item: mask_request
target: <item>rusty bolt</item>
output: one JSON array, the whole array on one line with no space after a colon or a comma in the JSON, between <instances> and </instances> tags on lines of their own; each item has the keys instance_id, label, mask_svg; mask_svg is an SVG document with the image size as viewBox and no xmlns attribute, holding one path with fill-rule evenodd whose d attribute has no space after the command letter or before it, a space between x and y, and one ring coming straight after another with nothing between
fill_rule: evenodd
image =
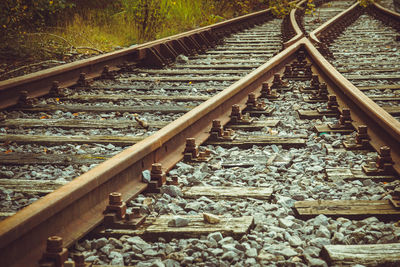
<instances>
[{"instance_id":1,"label":"rusty bolt","mask_svg":"<svg viewBox=\"0 0 400 267\"><path fill-rule=\"evenodd\" d=\"M50 95L53 96L63 96L64 94L63 90L61 89L58 81L53 81L52 86L49 92Z\"/></svg>"},{"instance_id":2,"label":"rusty bolt","mask_svg":"<svg viewBox=\"0 0 400 267\"><path fill-rule=\"evenodd\" d=\"M220 120L213 120L212 123L212 127L215 128L220 128L221 127L221 123Z\"/></svg>"},{"instance_id":3,"label":"rusty bolt","mask_svg":"<svg viewBox=\"0 0 400 267\"><path fill-rule=\"evenodd\" d=\"M103 73L109 73L109 66L107 65L106 64L103 68Z\"/></svg>"},{"instance_id":4,"label":"rusty bolt","mask_svg":"<svg viewBox=\"0 0 400 267\"><path fill-rule=\"evenodd\" d=\"M110 71L110 69L108 65L105 65L103 68L103 70L101 76L102 78L107 79L113 79L114 77L114 76Z\"/></svg>"},{"instance_id":5,"label":"rusty bolt","mask_svg":"<svg viewBox=\"0 0 400 267\"><path fill-rule=\"evenodd\" d=\"M325 83L321 83L319 86L318 95L320 96L324 96L325 98L328 94L327 85Z\"/></svg>"},{"instance_id":6,"label":"rusty bolt","mask_svg":"<svg viewBox=\"0 0 400 267\"><path fill-rule=\"evenodd\" d=\"M86 73L82 72L83 73L80 73L78 80L78 81L85 82L86 80Z\"/></svg>"},{"instance_id":7,"label":"rusty bolt","mask_svg":"<svg viewBox=\"0 0 400 267\"><path fill-rule=\"evenodd\" d=\"M328 95L328 99L327 108L331 110L337 110L338 106L338 103L335 95Z\"/></svg>"},{"instance_id":8,"label":"rusty bolt","mask_svg":"<svg viewBox=\"0 0 400 267\"><path fill-rule=\"evenodd\" d=\"M57 236L51 236L47 239L46 244L46 250L43 254L41 259L39 261L39 266L47 266L62 267L65 261L67 261L68 257L68 250L65 248L63 248L63 240L61 237Z\"/></svg>"},{"instance_id":9,"label":"rusty bolt","mask_svg":"<svg viewBox=\"0 0 400 267\"><path fill-rule=\"evenodd\" d=\"M58 90L59 88L59 81L53 81L52 84L51 90Z\"/></svg>"},{"instance_id":10,"label":"rusty bolt","mask_svg":"<svg viewBox=\"0 0 400 267\"><path fill-rule=\"evenodd\" d=\"M186 144L184 152L184 154L188 154L189 153L191 154L191 158L196 158L198 155L198 149L195 142L195 138L187 138L186 140Z\"/></svg>"},{"instance_id":11,"label":"rusty bolt","mask_svg":"<svg viewBox=\"0 0 400 267\"><path fill-rule=\"evenodd\" d=\"M356 137L356 143L359 144L364 144L368 142L370 138L369 139L368 133L368 129L366 125L360 125L358 128L357 134Z\"/></svg>"},{"instance_id":12,"label":"rusty bolt","mask_svg":"<svg viewBox=\"0 0 400 267\"><path fill-rule=\"evenodd\" d=\"M255 105L256 103L256 97L254 93L250 93L249 95L248 93L248 99L246 104Z\"/></svg>"},{"instance_id":13,"label":"rusty bolt","mask_svg":"<svg viewBox=\"0 0 400 267\"><path fill-rule=\"evenodd\" d=\"M18 101L18 103L22 105L26 105L29 104L30 100L29 102L28 95L29 95L28 91L24 90L22 91L20 91L20 95Z\"/></svg>"},{"instance_id":14,"label":"rusty bolt","mask_svg":"<svg viewBox=\"0 0 400 267\"><path fill-rule=\"evenodd\" d=\"M365 125L360 125L358 128L358 134L367 134L367 129L369 128Z\"/></svg>"},{"instance_id":15,"label":"rusty bolt","mask_svg":"<svg viewBox=\"0 0 400 267\"><path fill-rule=\"evenodd\" d=\"M162 172L162 164L160 163L154 163L152 164L151 173L157 174L161 174Z\"/></svg>"},{"instance_id":16,"label":"rusty bolt","mask_svg":"<svg viewBox=\"0 0 400 267\"><path fill-rule=\"evenodd\" d=\"M235 104L233 105L232 106L232 111L230 117L232 122L237 122L242 120L242 114L241 114L239 105Z\"/></svg>"},{"instance_id":17,"label":"rusty bolt","mask_svg":"<svg viewBox=\"0 0 400 267\"><path fill-rule=\"evenodd\" d=\"M214 137L221 137L223 134L223 129L221 123L221 121L219 120L213 120L212 123L212 127L210 133L215 134L213 135L217 135Z\"/></svg>"},{"instance_id":18,"label":"rusty bolt","mask_svg":"<svg viewBox=\"0 0 400 267\"><path fill-rule=\"evenodd\" d=\"M268 83L267 82L263 82L262 85L261 91L262 93L266 93L269 94L270 92L270 88Z\"/></svg>"},{"instance_id":19,"label":"rusty bolt","mask_svg":"<svg viewBox=\"0 0 400 267\"><path fill-rule=\"evenodd\" d=\"M342 125L346 125L350 124L352 120L351 117L350 113L350 109L346 108L343 108L342 112L339 119L339 123Z\"/></svg>"},{"instance_id":20,"label":"rusty bolt","mask_svg":"<svg viewBox=\"0 0 400 267\"><path fill-rule=\"evenodd\" d=\"M58 253L62 252L63 248L63 240L61 237L57 236L50 236L47 240L46 252L51 253Z\"/></svg>"},{"instance_id":21,"label":"rusty bolt","mask_svg":"<svg viewBox=\"0 0 400 267\"><path fill-rule=\"evenodd\" d=\"M391 157L391 151L390 147L386 146L382 146L381 148L380 146L380 155L378 155L377 164L376 164L379 169L385 169L393 164L393 161Z\"/></svg>"},{"instance_id":22,"label":"rusty bolt","mask_svg":"<svg viewBox=\"0 0 400 267\"><path fill-rule=\"evenodd\" d=\"M350 118L351 117L350 113L350 109L346 108L343 108L342 112L342 116L346 118Z\"/></svg>"},{"instance_id":23,"label":"rusty bolt","mask_svg":"<svg viewBox=\"0 0 400 267\"><path fill-rule=\"evenodd\" d=\"M390 155L391 150L390 147L387 146L384 146L380 147L380 155L383 157L391 156Z\"/></svg>"},{"instance_id":24,"label":"rusty bolt","mask_svg":"<svg viewBox=\"0 0 400 267\"><path fill-rule=\"evenodd\" d=\"M122 194L118 192L113 192L109 194L109 205L121 205L122 203Z\"/></svg>"},{"instance_id":25,"label":"rusty bolt","mask_svg":"<svg viewBox=\"0 0 400 267\"><path fill-rule=\"evenodd\" d=\"M318 75L312 75L311 85L312 84L314 86L319 86L319 84L320 84Z\"/></svg>"},{"instance_id":26,"label":"rusty bolt","mask_svg":"<svg viewBox=\"0 0 400 267\"><path fill-rule=\"evenodd\" d=\"M83 254L81 253L76 253L73 255L73 259L75 263L75 267L85 267L85 258Z\"/></svg>"},{"instance_id":27,"label":"rusty bolt","mask_svg":"<svg viewBox=\"0 0 400 267\"><path fill-rule=\"evenodd\" d=\"M79 77L77 81L77 85L80 86L88 86L88 82L86 78L86 73L82 73L84 72L80 73Z\"/></svg>"},{"instance_id":28,"label":"rusty bolt","mask_svg":"<svg viewBox=\"0 0 400 267\"><path fill-rule=\"evenodd\" d=\"M235 104L236 105L232 105L232 113L230 114L235 115L240 115L240 109L239 105Z\"/></svg>"},{"instance_id":29,"label":"rusty bolt","mask_svg":"<svg viewBox=\"0 0 400 267\"><path fill-rule=\"evenodd\" d=\"M28 98L28 91L24 90L20 92L20 97L22 98L26 98L24 99Z\"/></svg>"},{"instance_id":30,"label":"rusty bolt","mask_svg":"<svg viewBox=\"0 0 400 267\"><path fill-rule=\"evenodd\" d=\"M195 142L195 138L187 138L186 141L186 147L193 148L196 146Z\"/></svg>"}]
</instances>

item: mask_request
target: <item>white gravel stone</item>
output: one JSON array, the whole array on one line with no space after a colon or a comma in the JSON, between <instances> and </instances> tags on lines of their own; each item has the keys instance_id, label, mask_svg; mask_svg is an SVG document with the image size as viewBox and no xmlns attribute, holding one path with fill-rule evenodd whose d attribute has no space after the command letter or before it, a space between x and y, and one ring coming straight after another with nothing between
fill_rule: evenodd
<instances>
[{"instance_id":1,"label":"white gravel stone","mask_svg":"<svg viewBox=\"0 0 400 267\"><path fill-rule=\"evenodd\" d=\"M293 226L294 222L288 219L279 219L279 226L286 229L289 228L291 228Z\"/></svg>"},{"instance_id":2,"label":"white gravel stone","mask_svg":"<svg viewBox=\"0 0 400 267\"><path fill-rule=\"evenodd\" d=\"M130 244L135 246L141 250L142 251L144 251L150 248L152 246L138 236L133 236L135 237L128 237L126 241Z\"/></svg>"},{"instance_id":3,"label":"white gravel stone","mask_svg":"<svg viewBox=\"0 0 400 267\"><path fill-rule=\"evenodd\" d=\"M146 183L150 183L151 179L150 170L144 170L142 173L142 181Z\"/></svg>"},{"instance_id":4,"label":"white gravel stone","mask_svg":"<svg viewBox=\"0 0 400 267\"><path fill-rule=\"evenodd\" d=\"M232 261L237 258L237 254L236 253L232 251L227 251L229 252L226 252L222 255L221 259L223 260Z\"/></svg>"},{"instance_id":5,"label":"white gravel stone","mask_svg":"<svg viewBox=\"0 0 400 267\"><path fill-rule=\"evenodd\" d=\"M289 247L286 247L281 250L276 252L284 256L286 257L284 258L288 258L298 255L298 253L296 251Z\"/></svg>"},{"instance_id":6,"label":"white gravel stone","mask_svg":"<svg viewBox=\"0 0 400 267\"><path fill-rule=\"evenodd\" d=\"M178 216L174 216L168 223L168 226L173 227L182 227L187 226L190 222L191 221L187 218Z\"/></svg>"},{"instance_id":7,"label":"white gravel stone","mask_svg":"<svg viewBox=\"0 0 400 267\"><path fill-rule=\"evenodd\" d=\"M258 256L257 249L255 248L250 248L246 250L246 256L252 258L254 258Z\"/></svg>"},{"instance_id":8,"label":"white gravel stone","mask_svg":"<svg viewBox=\"0 0 400 267\"><path fill-rule=\"evenodd\" d=\"M291 236L288 240L289 244L293 247L303 246L301 245L303 245L303 241L297 236Z\"/></svg>"},{"instance_id":9,"label":"white gravel stone","mask_svg":"<svg viewBox=\"0 0 400 267\"><path fill-rule=\"evenodd\" d=\"M180 188L174 185L164 185L161 189L162 193L164 193L170 195L172 197L182 196L182 192L181 192Z\"/></svg>"}]
</instances>

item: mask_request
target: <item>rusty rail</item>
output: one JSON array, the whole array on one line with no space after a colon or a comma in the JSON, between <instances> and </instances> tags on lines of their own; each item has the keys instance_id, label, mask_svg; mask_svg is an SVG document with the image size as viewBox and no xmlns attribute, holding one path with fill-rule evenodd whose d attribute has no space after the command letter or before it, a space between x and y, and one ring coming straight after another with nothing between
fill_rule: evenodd
<instances>
[{"instance_id":1,"label":"rusty rail","mask_svg":"<svg viewBox=\"0 0 400 267\"><path fill-rule=\"evenodd\" d=\"M304 34L300 28L297 22L296 17L299 10L298 8L294 8L296 9L292 9L289 16L290 20L290 24L295 34L291 39L283 44L283 48L286 48L293 44L299 40L304 37ZM308 0L302 0L296 5L300 6L304 5L307 1Z\"/></svg>"},{"instance_id":2,"label":"rusty rail","mask_svg":"<svg viewBox=\"0 0 400 267\"><path fill-rule=\"evenodd\" d=\"M182 157L186 139L190 137L195 138L197 143L203 142L208 136L212 120L219 119L223 125L228 122L232 104L239 104L243 107L249 93L254 91L258 93L262 82L271 81L273 76L277 72L282 72L283 67L294 58L295 52L302 48L306 49L313 64L313 68L319 71L328 84L338 95L339 104L343 106L357 107L352 112L352 116L360 123L367 124L369 128L373 146L377 148L384 144L392 147L392 156L395 162L394 168L399 174L400 150L400 123L369 99L339 73L326 61L308 39L302 38L274 57L255 71L154 134L103 163L64 186L20 211L15 215L0 222L0 257L4 266L29 266L39 258L45 247L45 241L49 235L57 235L63 238L66 246L70 246L102 221L102 212L106 207L109 193L115 191L122 192L125 201L135 196L147 188L147 184L141 182L142 171L149 168L155 162L161 163L165 171L171 169Z\"/></svg>"},{"instance_id":3,"label":"rusty rail","mask_svg":"<svg viewBox=\"0 0 400 267\"><path fill-rule=\"evenodd\" d=\"M381 146L385 145L391 147L392 157L395 163L394 168L397 173L400 173L400 122L393 117L363 93L355 86L337 71L319 52L311 43L310 41L304 38L303 41L307 50L314 62L314 67L318 68L321 72L325 74L326 79L331 81L332 88L337 96L339 104L342 108L347 107L351 108L352 113L352 117L354 121L354 127L363 124L368 126L371 139L371 144L377 152L379 151Z\"/></svg>"},{"instance_id":4,"label":"rusty rail","mask_svg":"<svg viewBox=\"0 0 400 267\"><path fill-rule=\"evenodd\" d=\"M75 84L82 72L87 74L87 78L92 78L99 77L103 70L104 66L108 65L111 70L116 70L126 62L134 62L161 67L174 59L180 54L190 55L198 51L203 51L212 46L218 41L221 36L229 34L240 29L244 29L250 26L267 20L271 17L269 8L267 9L215 24L154 41L102 55L78 61L55 67L34 73L0 82L0 109L16 104L21 91L27 91L30 97L37 97L47 94L50 90L54 81L58 81L61 87L68 87Z\"/></svg>"},{"instance_id":5,"label":"rusty rail","mask_svg":"<svg viewBox=\"0 0 400 267\"><path fill-rule=\"evenodd\" d=\"M341 20L359 8L359 4L357 2L354 4L346 10L338 14L321 25L316 29L309 34L311 42L316 45L320 45L321 41L319 40L319 36L324 32L332 28L339 21L337 20Z\"/></svg>"},{"instance_id":6,"label":"rusty rail","mask_svg":"<svg viewBox=\"0 0 400 267\"><path fill-rule=\"evenodd\" d=\"M381 5L378 3L374 2L373 4L377 10L378 10L384 13L388 16L393 19L399 20L400 18L400 13L397 12L386 8Z\"/></svg>"},{"instance_id":7,"label":"rusty rail","mask_svg":"<svg viewBox=\"0 0 400 267\"><path fill-rule=\"evenodd\" d=\"M394 118L369 98L340 74L313 46L307 45L310 54L318 63L317 65L322 66L323 71L329 74L329 78L336 84L338 89L335 92L341 99L342 104L348 107L359 107L355 115L358 121L364 121L364 124L371 125L371 144L377 152L385 144L391 147L393 160L400 164L400 123ZM310 33L310 42L318 47L316 48L321 48L321 42L318 37L334 27L338 22L355 13L361 8L358 3L354 3L351 7L332 18ZM375 4L369 8L375 8L382 12L388 12L387 15L400 20L400 15ZM397 173L400 173L400 168L399 164L395 164L394 168Z\"/></svg>"}]
</instances>

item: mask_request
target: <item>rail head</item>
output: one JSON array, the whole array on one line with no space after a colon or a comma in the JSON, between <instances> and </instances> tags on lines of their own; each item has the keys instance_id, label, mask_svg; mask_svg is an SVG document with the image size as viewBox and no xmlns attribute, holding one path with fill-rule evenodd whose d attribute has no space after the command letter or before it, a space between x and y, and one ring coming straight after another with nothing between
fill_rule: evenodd
<instances>
[{"instance_id":1,"label":"rail head","mask_svg":"<svg viewBox=\"0 0 400 267\"><path fill-rule=\"evenodd\" d=\"M290 24L295 33L295 36L293 37L288 41L283 44L283 48L286 48L300 40L300 39L304 37L304 34L297 22L296 17L296 13L299 12L299 8L297 7L304 5L307 1L308 0L303 0L296 4L296 8L292 9L289 15L290 17Z\"/></svg>"},{"instance_id":2,"label":"rail head","mask_svg":"<svg viewBox=\"0 0 400 267\"><path fill-rule=\"evenodd\" d=\"M342 19L359 7L358 1L351 6L347 9L338 14L321 25L309 34L310 39L313 44L317 44L321 43L318 37L322 33L326 30L333 26L336 22Z\"/></svg>"},{"instance_id":3,"label":"rail head","mask_svg":"<svg viewBox=\"0 0 400 267\"><path fill-rule=\"evenodd\" d=\"M375 8L381 11L391 17L397 20L400 20L400 13L397 12L393 10L387 9L389 8L383 7L383 6L376 2L375 2L372 4L376 7Z\"/></svg>"}]
</instances>

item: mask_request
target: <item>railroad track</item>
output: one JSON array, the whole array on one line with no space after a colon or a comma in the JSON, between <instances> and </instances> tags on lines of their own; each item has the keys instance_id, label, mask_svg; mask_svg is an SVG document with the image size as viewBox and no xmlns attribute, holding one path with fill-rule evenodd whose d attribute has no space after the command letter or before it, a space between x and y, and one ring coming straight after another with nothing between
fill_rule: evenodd
<instances>
[{"instance_id":1,"label":"railroad track","mask_svg":"<svg viewBox=\"0 0 400 267\"><path fill-rule=\"evenodd\" d=\"M339 257L348 251L346 263L376 264L397 264L399 260L398 231L393 222L399 217L397 198L400 127L398 122L336 71L303 34L296 23L299 19L295 10L283 25L286 50L269 59L279 48L280 40L271 37L263 39L259 35L279 36L275 20L225 39L225 44L198 56L178 59L181 63L159 70L136 68L141 64L162 67L181 45L171 49L157 43L143 52L124 52L142 60L136 64L124 64L122 72L112 77L105 71L102 77L112 81L96 80L88 87L84 78L75 88L51 89L52 98L39 99L35 104L29 95L43 94L42 88L15 96L6 89L16 85L29 88L29 82L14 81L7 85L1 84L9 103L19 102L19 107L9 107L1 127L7 127L5 138L13 137L29 129L42 129L44 137L72 135L72 131L91 136L106 133L119 141L97 138L91 147L87 140L73 140L79 147L69 145L67 150L58 143L51 150L68 151L73 156L60 155L60 159L45 156L34 159L38 162L44 159L79 165L83 174L0 223L2 255L8 266L22 266L39 259L45 249L45 238L54 235L62 236L49 238L42 264L54 257L60 262L66 260L67 251L61 247L69 247L78 265L85 259L95 264L128 265L140 264L201 265L236 264L240 265L269 264L301 264L320 266L327 264L344 264ZM327 36L337 21L330 20L311 33L309 38L321 51L339 60L334 48L322 45L317 38ZM101 160L107 148L109 156L120 151L133 140L126 132L141 136L152 135L86 172L93 160ZM33 147L39 152L49 147L6 143L7 155ZM255 47L251 52L257 60L248 60L250 50L237 43L244 42ZM69 72L78 73L91 65L84 62ZM274 44L258 50L258 43L273 39ZM267 62L243 78L245 73L258 65L262 56ZM195 40L201 40L213 30L228 31L214 26ZM260 12L238 20L251 20L267 13ZM49 185L41 194L47 193L63 183ZM370 257L373 250L379 250L383 257ZM103 116L89 109L107 109ZM34 194L36 189L25 186L24 191ZM22 176L31 171L30 167L23 166ZM124 61L114 55L104 60ZM316 29L308 24L306 19L303 29ZM111 110L135 106L136 110ZM47 90L54 79L44 81ZM81 105L78 111L64 108ZM159 112L149 115L156 104ZM175 103L165 109L164 101ZM34 157L26 156L24 166ZM13 173L18 167L2 170ZM50 103L57 107L50 114ZM101 67L91 66L97 74ZM21 116L24 120L17 120L11 116ZM76 170L68 167L72 177ZM72 83L70 78L59 83ZM139 101L130 99L132 93ZM56 172L48 176L62 176ZM118 132L112 127L125 129ZM231 26L239 23L233 19ZM340 17L350 16L343 12Z\"/></svg>"},{"instance_id":2,"label":"railroad track","mask_svg":"<svg viewBox=\"0 0 400 267\"><path fill-rule=\"evenodd\" d=\"M140 141L214 95L261 65L281 49L280 20L274 19L263 24L230 36L224 39L222 44L202 54L187 57L181 55L175 63L163 69L150 69L131 66L129 70L111 74L107 77L89 82L83 76L79 85L37 100L23 98L17 107L5 109L2 115L4 119L0 124L4 131L0 140L8 145L3 146L4 153L0 160L2 164L2 186L6 189L10 189L16 193L11 202L3 202L3 214L8 215L57 188L131 145ZM20 179L12 180L13 176Z\"/></svg>"}]
</instances>

